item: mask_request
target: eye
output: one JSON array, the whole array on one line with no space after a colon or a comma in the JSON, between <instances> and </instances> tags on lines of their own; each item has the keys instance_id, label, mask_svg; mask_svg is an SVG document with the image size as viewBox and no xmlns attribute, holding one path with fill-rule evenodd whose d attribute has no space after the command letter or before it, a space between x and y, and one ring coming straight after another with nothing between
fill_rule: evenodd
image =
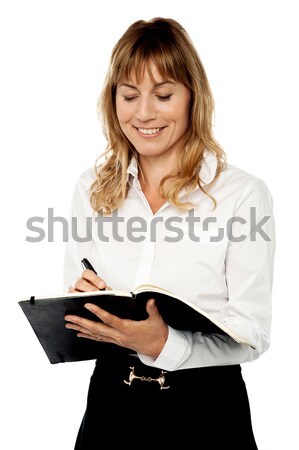
<instances>
[{"instance_id":1,"label":"eye","mask_svg":"<svg viewBox=\"0 0 299 450\"><path fill-rule=\"evenodd\" d=\"M170 99L172 96L172 94L165 96L160 96L158 95L157 97L160 101L165 102L169 100L170 100Z\"/></svg>"},{"instance_id":2,"label":"eye","mask_svg":"<svg viewBox=\"0 0 299 450\"><path fill-rule=\"evenodd\" d=\"M133 101L138 97L136 96L124 96L124 101L128 102L132 102Z\"/></svg>"}]
</instances>

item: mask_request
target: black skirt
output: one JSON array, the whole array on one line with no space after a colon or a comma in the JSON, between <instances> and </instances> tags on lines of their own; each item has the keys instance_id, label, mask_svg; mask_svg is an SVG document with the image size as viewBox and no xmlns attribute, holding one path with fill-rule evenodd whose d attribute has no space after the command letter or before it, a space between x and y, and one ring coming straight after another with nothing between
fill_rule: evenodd
<instances>
[{"instance_id":1,"label":"black skirt","mask_svg":"<svg viewBox=\"0 0 299 450\"><path fill-rule=\"evenodd\" d=\"M245 384L242 377L240 365L224 366L190 369L167 372L144 365L136 356L114 354L114 358L105 355L96 361L96 365L90 381L86 410L80 427L75 445L75 450L145 450L149 449L166 450L170 449L197 450L257 450L252 427L249 403Z\"/></svg>"}]
</instances>

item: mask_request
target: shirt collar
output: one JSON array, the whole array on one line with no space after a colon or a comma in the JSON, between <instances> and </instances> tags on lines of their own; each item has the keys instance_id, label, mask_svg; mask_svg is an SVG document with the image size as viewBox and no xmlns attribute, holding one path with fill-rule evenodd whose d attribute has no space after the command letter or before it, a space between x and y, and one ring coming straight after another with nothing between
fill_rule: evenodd
<instances>
[{"instance_id":1,"label":"shirt collar","mask_svg":"<svg viewBox=\"0 0 299 450\"><path fill-rule=\"evenodd\" d=\"M216 174L218 163L217 157L214 151L204 149L203 156L203 158L199 174L201 180L204 185L207 185L212 182Z\"/></svg>"},{"instance_id":2,"label":"shirt collar","mask_svg":"<svg viewBox=\"0 0 299 450\"><path fill-rule=\"evenodd\" d=\"M202 162L199 174L201 180L204 185L208 185L214 178L216 173L217 167L217 159L216 154L212 151L204 149ZM138 168L137 161L134 155L133 155L127 170L127 175L131 174L136 179L138 175Z\"/></svg>"},{"instance_id":3,"label":"shirt collar","mask_svg":"<svg viewBox=\"0 0 299 450\"><path fill-rule=\"evenodd\" d=\"M137 178L138 174L138 167L136 158L133 154L131 160L127 169L127 173L128 175L130 174L135 178Z\"/></svg>"}]
</instances>

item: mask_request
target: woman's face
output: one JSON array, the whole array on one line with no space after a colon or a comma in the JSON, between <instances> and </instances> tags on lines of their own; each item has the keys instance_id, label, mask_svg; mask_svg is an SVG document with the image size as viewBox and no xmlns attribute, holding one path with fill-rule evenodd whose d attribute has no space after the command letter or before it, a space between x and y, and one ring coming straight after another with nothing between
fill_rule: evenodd
<instances>
[{"instance_id":1,"label":"woman's face","mask_svg":"<svg viewBox=\"0 0 299 450\"><path fill-rule=\"evenodd\" d=\"M170 79L163 79L153 64L151 69L154 80L153 82L147 69L144 74L138 85L136 76L129 80L125 80L117 85L116 96L116 110L121 129L128 139L133 145L140 155L145 156L158 156L173 153L179 153L182 149L182 138L187 129L189 121L190 99L190 91L181 83L175 82Z\"/></svg>"}]
</instances>

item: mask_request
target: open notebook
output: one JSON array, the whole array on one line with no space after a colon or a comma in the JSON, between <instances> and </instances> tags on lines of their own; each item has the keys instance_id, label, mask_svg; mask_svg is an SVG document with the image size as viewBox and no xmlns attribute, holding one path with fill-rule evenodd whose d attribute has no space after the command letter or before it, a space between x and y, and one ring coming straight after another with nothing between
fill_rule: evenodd
<instances>
[{"instance_id":1,"label":"open notebook","mask_svg":"<svg viewBox=\"0 0 299 450\"><path fill-rule=\"evenodd\" d=\"M110 290L79 293L70 293L54 296L48 296L23 298L18 302L51 363L78 361L98 358L102 352L116 350L116 345L103 342L97 342L87 339L78 338L75 331L66 329L64 318L66 314L76 315L93 320L100 320L83 306L86 302L92 303L120 317L135 320L143 320L147 319L146 304L149 298L154 298L160 313L167 324L175 329L194 332L199 331L206 334L220 334L229 336L240 344L245 344L254 348L254 345L235 333L214 317L185 299L161 287L148 284L143 284L130 291ZM117 348L120 351L132 352L132 350Z\"/></svg>"}]
</instances>

